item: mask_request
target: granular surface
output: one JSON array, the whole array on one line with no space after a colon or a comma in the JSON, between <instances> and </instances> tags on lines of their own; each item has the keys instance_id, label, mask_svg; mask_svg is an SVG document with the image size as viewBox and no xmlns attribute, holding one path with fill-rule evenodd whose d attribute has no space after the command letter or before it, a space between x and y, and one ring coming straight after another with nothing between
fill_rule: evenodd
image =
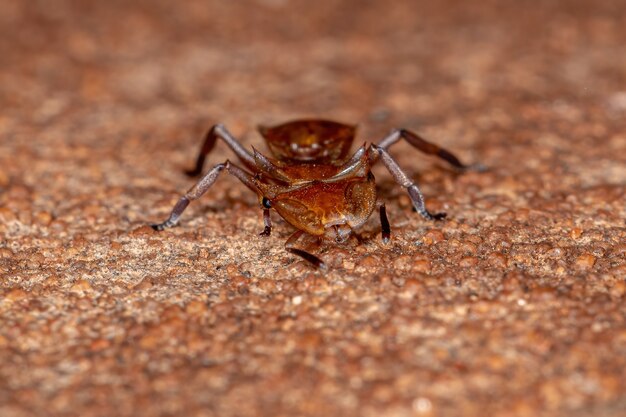
<instances>
[{"instance_id":1,"label":"granular surface","mask_svg":"<svg viewBox=\"0 0 626 417\"><path fill-rule=\"evenodd\" d=\"M0 12L0 416L63 416L626 416L626 222L626 9L622 1L321 1L248 0L242 1L3 1ZM294 229L275 216L272 237L258 237L264 225L256 196L231 177L223 176L203 199L190 204L178 227L155 233L148 224L164 220L178 197L194 183L181 172L192 166L204 132L214 123L223 123L248 147L265 148L254 126L283 122L298 117L322 117L360 125L357 143L377 141L395 127L409 128L458 154L464 161L485 163L490 171L460 175L402 142L390 151L422 188L430 210L448 212L447 221L430 223L411 211L409 197L380 166L374 172L392 227L392 242L383 245L376 215L344 245L325 244L317 252L330 266L323 274L285 251L282 244ZM235 156L220 142L209 158L209 166Z\"/></svg>"}]
</instances>

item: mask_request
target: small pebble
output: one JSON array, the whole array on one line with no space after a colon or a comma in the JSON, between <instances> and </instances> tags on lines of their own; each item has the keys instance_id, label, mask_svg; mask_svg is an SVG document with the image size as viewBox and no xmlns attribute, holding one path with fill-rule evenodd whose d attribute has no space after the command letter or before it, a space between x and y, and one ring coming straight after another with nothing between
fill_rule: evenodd
<instances>
[{"instance_id":1,"label":"small pebble","mask_svg":"<svg viewBox=\"0 0 626 417\"><path fill-rule=\"evenodd\" d=\"M479 261L478 258L474 257L465 257L460 260L459 265L460 266L464 268L468 268L478 264Z\"/></svg>"},{"instance_id":2,"label":"small pebble","mask_svg":"<svg viewBox=\"0 0 626 417\"><path fill-rule=\"evenodd\" d=\"M506 268L508 265L508 258L504 255L498 252L492 252L487 256L487 260L490 265L494 267L501 268Z\"/></svg>"},{"instance_id":3,"label":"small pebble","mask_svg":"<svg viewBox=\"0 0 626 417\"><path fill-rule=\"evenodd\" d=\"M35 215L35 219L37 223L44 226L49 226L53 219L51 213L47 212L43 211L45 212L39 212Z\"/></svg>"},{"instance_id":4,"label":"small pebble","mask_svg":"<svg viewBox=\"0 0 626 417\"><path fill-rule=\"evenodd\" d=\"M411 270L417 272L427 273L431 272L431 262L427 259L417 259L412 262L414 263L413 264Z\"/></svg>"},{"instance_id":5,"label":"small pebble","mask_svg":"<svg viewBox=\"0 0 626 417\"><path fill-rule=\"evenodd\" d=\"M439 230L437 229L432 229L427 232L426 232L422 238L423 243L428 246L433 244L436 243L443 241L445 238L444 234Z\"/></svg>"},{"instance_id":6,"label":"small pebble","mask_svg":"<svg viewBox=\"0 0 626 417\"><path fill-rule=\"evenodd\" d=\"M412 257L408 255L401 255L393 261L393 266L394 270L398 271L399 270L409 270L413 261Z\"/></svg>"},{"instance_id":7,"label":"small pebble","mask_svg":"<svg viewBox=\"0 0 626 417\"><path fill-rule=\"evenodd\" d=\"M83 279L79 279L70 287L70 291L77 294L84 294L84 293L92 291L93 289L91 285L88 281Z\"/></svg>"},{"instance_id":8,"label":"small pebble","mask_svg":"<svg viewBox=\"0 0 626 417\"><path fill-rule=\"evenodd\" d=\"M185 312L190 315L194 316L198 316L202 315L208 311L208 307L206 303L200 300L191 300L185 307Z\"/></svg>"},{"instance_id":9,"label":"small pebble","mask_svg":"<svg viewBox=\"0 0 626 417\"><path fill-rule=\"evenodd\" d=\"M29 294L24 290L20 288L15 288L8 291L5 295L4 299L8 301L13 302L21 300L27 298Z\"/></svg>"},{"instance_id":10,"label":"small pebble","mask_svg":"<svg viewBox=\"0 0 626 417\"><path fill-rule=\"evenodd\" d=\"M580 238L581 237L583 233L583 229L576 227L571 230L570 233L571 238L576 240Z\"/></svg>"},{"instance_id":11,"label":"small pebble","mask_svg":"<svg viewBox=\"0 0 626 417\"><path fill-rule=\"evenodd\" d=\"M588 253L585 253L576 258L575 263L576 267L583 270L591 269L594 265L596 261L596 257Z\"/></svg>"},{"instance_id":12,"label":"small pebble","mask_svg":"<svg viewBox=\"0 0 626 417\"><path fill-rule=\"evenodd\" d=\"M369 255L357 261L357 265L360 266L367 268L374 268L379 266L381 261L380 260L377 256L373 255Z\"/></svg>"}]
</instances>

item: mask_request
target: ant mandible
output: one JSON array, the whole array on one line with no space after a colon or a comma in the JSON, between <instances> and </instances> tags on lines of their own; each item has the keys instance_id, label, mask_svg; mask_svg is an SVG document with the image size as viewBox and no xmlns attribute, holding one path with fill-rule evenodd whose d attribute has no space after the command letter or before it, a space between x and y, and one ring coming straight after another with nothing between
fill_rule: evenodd
<instances>
[{"instance_id":1,"label":"ant mandible","mask_svg":"<svg viewBox=\"0 0 626 417\"><path fill-rule=\"evenodd\" d=\"M269 236L271 232L270 210L274 209L283 219L297 229L288 239L285 245L286 250L301 257L316 267L325 268L324 262L316 256L295 246L297 241L303 234L344 242L354 230L365 223L377 206L376 182L370 168L379 161L387 168L397 183L406 189L416 211L428 220L439 220L445 218L446 213L432 213L426 209L423 196L419 188L400 167L387 150L402 138L422 152L439 157L461 172L484 169L481 165L465 165L451 152L427 141L417 134L405 129L395 129L377 144L363 145L348 159L348 154L355 135L356 126L325 120L294 120L274 127L259 126L258 130L265 140L272 154L272 160L254 149L250 152L221 124L214 125L206 134L194 169L185 172L192 177L201 175L207 154L212 150L218 138L222 139L234 152L246 169L232 163L228 160L215 166L180 198L166 221L151 226L158 231L175 225L190 202L199 198L211 187L224 169L257 194L263 212L264 228L260 235ZM383 242L389 242L391 231L384 204L378 204Z\"/></svg>"}]
</instances>

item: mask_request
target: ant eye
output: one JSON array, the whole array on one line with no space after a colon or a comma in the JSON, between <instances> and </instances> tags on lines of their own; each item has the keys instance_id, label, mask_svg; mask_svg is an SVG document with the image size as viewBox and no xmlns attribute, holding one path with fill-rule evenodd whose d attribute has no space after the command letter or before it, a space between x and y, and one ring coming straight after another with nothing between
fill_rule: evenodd
<instances>
[{"instance_id":1,"label":"ant eye","mask_svg":"<svg viewBox=\"0 0 626 417\"><path fill-rule=\"evenodd\" d=\"M263 197L262 202L263 207L267 209L270 209L271 207L271 203L269 199L265 197Z\"/></svg>"}]
</instances>

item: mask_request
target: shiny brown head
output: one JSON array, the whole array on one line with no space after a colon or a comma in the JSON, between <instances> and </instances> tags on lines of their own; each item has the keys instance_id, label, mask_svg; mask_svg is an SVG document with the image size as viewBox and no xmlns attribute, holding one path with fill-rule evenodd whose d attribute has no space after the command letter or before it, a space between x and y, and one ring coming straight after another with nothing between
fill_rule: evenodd
<instances>
[{"instance_id":1,"label":"shiny brown head","mask_svg":"<svg viewBox=\"0 0 626 417\"><path fill-rule=\"evenodd\" d=\"M341 162L345 159L351 147L355 135L356 127L332 121L322 120L299 120L271 127L259 126L258 130L265 139L270 150L276 159L288 163L316 163L325 164Z\"/></svg>"}]
</instances>

